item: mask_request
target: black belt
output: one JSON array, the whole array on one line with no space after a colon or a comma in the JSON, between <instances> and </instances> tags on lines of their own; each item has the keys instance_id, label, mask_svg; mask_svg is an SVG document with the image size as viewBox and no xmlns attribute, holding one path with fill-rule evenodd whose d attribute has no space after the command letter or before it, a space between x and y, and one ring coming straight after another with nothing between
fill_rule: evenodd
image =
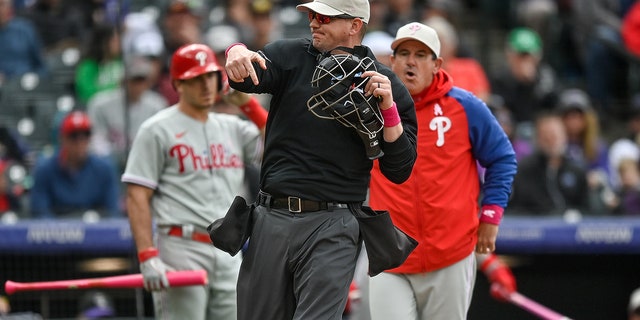
<instances>
[{"instance_id":1,"label":"black belt","mask_svg":"<svg viewBox=\"0 0 640 320\"><path fill-rule=\"evenodd\" d=\"M307 200L291 196L278 198L274 197L267 193L260 191L257 198L258 205L279 209L287 209L291 212L295 213L306 212L311 212L325 210L329 210L341 208L347 208L347 205L342 203Z\"/></svg>"}]
</instances>

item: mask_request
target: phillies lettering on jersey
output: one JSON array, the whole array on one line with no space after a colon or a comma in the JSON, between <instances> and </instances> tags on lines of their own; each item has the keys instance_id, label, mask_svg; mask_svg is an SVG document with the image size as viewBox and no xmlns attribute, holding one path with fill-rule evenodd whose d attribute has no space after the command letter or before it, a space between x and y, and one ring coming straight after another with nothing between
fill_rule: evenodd
<instances>
[{"instance_id":1,"label":"phillies lettering on jersey","mask_svg":"<svg viewBox=\"0 0 640 320\"><path fill-rule=\"evenodd\" d=\"M206 170L222 168L242 168L244 164L240 155L234 154L229 154L224 150L229 150L221 144L211 144L209 147L208 157L206 150L200 155L195 152L193 147L185 144L176 144L169 149L169 156L177 158L179 161L179 172L182 173L185 171L185 165L191 162L194 171L201 170Z\"/></svg>"}]
</instances>

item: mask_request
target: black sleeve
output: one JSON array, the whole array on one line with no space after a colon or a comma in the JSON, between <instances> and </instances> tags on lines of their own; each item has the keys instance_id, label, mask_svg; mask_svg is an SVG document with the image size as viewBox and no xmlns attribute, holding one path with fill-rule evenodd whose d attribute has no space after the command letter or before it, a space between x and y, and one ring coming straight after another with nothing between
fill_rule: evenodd
<instances>
[{"instance_id":1,"label":"black sleeve","mask_svg":"<svg viewBox=\"0 0 640 320\"><path fill-rule=\"evenodd\" d=\"M398 184L402 183L408 179L412 171L412 169L417 157L416 147L417 123L417 119L413 101L407 89L392 71L382 66L379 71L391 79L393 95L403 126L403 133L396 141L389 143L383 140L381 146L384 152L384 156L379 160L381 171L386 178L393 182Z\"/></svg>"}]
</instances>

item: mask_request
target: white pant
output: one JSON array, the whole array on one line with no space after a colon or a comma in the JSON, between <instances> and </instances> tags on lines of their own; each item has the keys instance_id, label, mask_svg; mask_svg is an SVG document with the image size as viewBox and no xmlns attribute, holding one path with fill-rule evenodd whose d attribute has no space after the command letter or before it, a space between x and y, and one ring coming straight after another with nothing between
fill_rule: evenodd
<instances>
[{"instance_id":1,"label":"white pant","mask_svg":"<svg viewBox=\"0 0 640 320\"><path fill-rule=\"evenodd\" d=\"M431 272L415 274L404 274L382 273L370 279L369 288L371 319L376 320L402 319L407 320L467 320L467 313L471 302L476 274L476 263L475 254L471 253L468 257L448 267Z\"/></svg>"}]
</instances>

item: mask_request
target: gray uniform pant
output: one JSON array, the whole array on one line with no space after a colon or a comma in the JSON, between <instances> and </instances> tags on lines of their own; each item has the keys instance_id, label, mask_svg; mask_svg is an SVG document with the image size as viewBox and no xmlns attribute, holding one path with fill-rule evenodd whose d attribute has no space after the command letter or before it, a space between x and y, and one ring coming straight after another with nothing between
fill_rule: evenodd
<instances>
[{"instance_id":1,"label":"gray uniform pant","mask_svg":"<svg viewBox=\"0 0 640 320\"><path fill-rule=\"evenodd\" d=\"M240 254L233 257L209 244L161 234L157 240L161 259L168 265L177 270L188 270L205 269L208 274L208 284L204 286L195 286L175 287L160 291L153 291L152 296L154 301L155 319L176 320L180 319L199 320L236 320L236 293L235 289L241 260Z\"/></svg>"},{"instance_id":2,"label":"gray uniform pant","mask_svg":"<svg viewBox=\"0 0 640 320\"><path fill-rule=\"evenodd\" d=\"M392 319L415 320L466 320L468 309L470 305L476 276L476 264L475 255L473 251L469 256L450 266L430 272L415 274L398 274L383 272L370 279L369 287L371 320L387 320Z\"/></svg>"},{"instance_id":3,"label":"gray uniform pant","mask_svg":"<svg viewBox=\"0 0 640 320\"><path fill-rule=\"evenodd\" d=\"M332 210L302 213L291 213L285 209L270 209L259 205L254 212L254 222L252 234L241 267L237 290L238 294L238 320L340 320L346 304L350 284L353 278L356 262L361 245L358 222L348 209L337 208Z\"/></svg>"}]
</instances>

